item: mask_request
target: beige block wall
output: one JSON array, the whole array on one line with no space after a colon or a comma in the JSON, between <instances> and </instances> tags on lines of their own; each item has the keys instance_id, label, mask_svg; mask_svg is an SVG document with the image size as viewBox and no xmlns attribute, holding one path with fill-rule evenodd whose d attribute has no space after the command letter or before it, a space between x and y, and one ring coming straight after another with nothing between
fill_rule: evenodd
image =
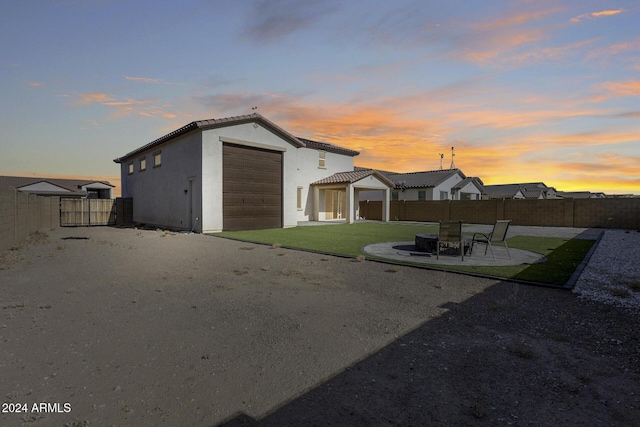
<instances>
[{"instance_id":1,"label":"beige block wall","mask_svg":"<svg viewBox=\"0 0 640 427\"><path fill-rule=\"evenodd\" d=\"M392 201L390 205L391 220L432 222L461 220L470 224L493 224L496 220L509 219L513 225L559 227L569 227L588 228L592 227L640 230L640 198L570 199L507 200L451 201Z\"/></svg>"},{"instance_id":2,"label":"beige block wall","mask_svg":"<svg viewBox=\"0 0 640 427\"><path fill-rule=\"evenodd\" d=\"M59 197L47 197L32 195L11 190L0 189L0 250L8 249L25 241L29 236L37 231L47 231L59 226Z\"/></svg>"}]
</instances>

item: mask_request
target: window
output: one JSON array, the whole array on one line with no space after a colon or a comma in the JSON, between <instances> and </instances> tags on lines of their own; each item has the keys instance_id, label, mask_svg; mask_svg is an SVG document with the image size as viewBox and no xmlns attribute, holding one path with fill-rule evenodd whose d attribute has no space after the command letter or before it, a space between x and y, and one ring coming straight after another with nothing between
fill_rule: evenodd
<instances>
[{"instance_id":1,"label":"window","mask_svg":"<svg viewBox=\"0 0 640 427\"><path fill-rule=\"evenodd\" d=\"M447 191L440 191L440 200L447 200L449 199L449 195Z\"/></svg>"},{"instance_id":2,"label":"window","mask_svg":"<svg viewBox=\"0 0 640 427\"><path fill-rule=\"evenodd\" d=\"M319 168L326 168L326 152L324 151L319 151Z\"/></svg>"},{"instance_id":3,"label":"window","mask_svg":"<svg viewBox=\"0 0 640 427\"><path fill-rule=\"evenodd\" d=\"M157 167L161 166L161 152L157 151L159 152L154 153L153 156L154 165L153 166L154 168Z\"/></svg>"},{"instance_id":4,"label":"window","mask_svg":"<svg viewBox=\"0 0 640 427\"><path fill-rule=\"evenodd\" d=\"M426 191L418 191L418 200L426 200Z\"/></svg>"},{"instance_id":5,"label":"window","mask_svg":"<svg viewBox=\"0 0 640 427\"><path fill-rule=\"evenodd\" d=\"M392 201L398 201L399 199L399 192L397 191L393 191L392 194Z\"/></svg>"},{"instance_id":6,"label":"window","mask_svg":"<svg viewBox=\"0 0 640 427\"><path fill-rule=\"evenodd\" d=\"M144 157L139 160L139 170L142 171L146 170L146 157Z\"/></svg>"},{"instance_id":7,"label":"window","mask_svg":"<svg viewBox=\"0 0 640 427\"><path fill-rule=\"evenodd\" d=\"M133 174L134 172L134 163L132 162L131 161L128 165L128 174Z\"/></svg>"},{"instance_id":8,"label":"window","mask_svg":"<svg viewBox=\"0 0 640 427\"><path fill-rule=\"evenodd\" d=\"M296 197L297 203L297 210L302 210L302 193L303 187L297 187L297 199Z\"/></svg>"}]
</instances>

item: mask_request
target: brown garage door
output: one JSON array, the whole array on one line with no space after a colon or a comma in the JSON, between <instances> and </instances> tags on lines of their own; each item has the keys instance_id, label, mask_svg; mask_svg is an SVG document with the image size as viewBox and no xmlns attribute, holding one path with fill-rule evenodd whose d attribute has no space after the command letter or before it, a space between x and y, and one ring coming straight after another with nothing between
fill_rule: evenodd
<instances>
[{"instance_id":1,"label":"brown garage door","mask_svg":"<svg viewBox=\"0 0 640 427\"><path fill-rule=\"evenodd\" d=\"M229 144L223 144L223 230L241 230L275 228L282 227L282 153L254 148Z\"/></svg>"}]
</instances>

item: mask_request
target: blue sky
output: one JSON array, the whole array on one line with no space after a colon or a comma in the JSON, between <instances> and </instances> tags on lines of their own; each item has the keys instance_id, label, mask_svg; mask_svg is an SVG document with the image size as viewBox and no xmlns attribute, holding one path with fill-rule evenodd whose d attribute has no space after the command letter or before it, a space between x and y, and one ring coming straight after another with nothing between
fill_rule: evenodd
<instances>
[{"instance_id":1,"label":"blue sky","mask_svg":"<svg viewBox=\"0 0 640 427\"><path fill-rule=\"evenodd\" d=\"M192 121L251 113L253 109L298 136L330 142L360 151L356 165L403 172L439 169L441 152L448 167L452 145L456 148L455 164L468 176L478 176L487 184L541 181L562 191L583 190L640 194L640 4L636 1L502 1L498 0L420 1L398 0L377 2L325 0L166 1L82 0L18 1L0 0L0 175L89 177L107 179L119 185L119 168L112 160Z\"/></svg>"}]
</instances>

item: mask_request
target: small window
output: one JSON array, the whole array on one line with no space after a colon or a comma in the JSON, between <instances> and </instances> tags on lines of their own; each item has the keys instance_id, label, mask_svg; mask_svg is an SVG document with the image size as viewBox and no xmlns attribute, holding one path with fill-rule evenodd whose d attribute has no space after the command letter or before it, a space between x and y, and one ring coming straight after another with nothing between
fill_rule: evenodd
<instances>
[{"instance_id":1,"label":"small window","mask_svg":"<svg viewBox=\"0 0 640 427\"><path fill-rule=\"evenodd\" d=\"M319 151L319 168L326 168L326 152L324 151Z\"/></svg>"},{"instance_id":2,"label":"small window","mask_svg":"<svg viewBox=\"0 0 640 427\"><path fill-rule=\"evenodd\" d=\"M131 161L128 165L128 174L133 174L134 172L134 163L132 162Z\"/></svg>"},{"instance_id":3,"label":"small window","mask_svg":"<svg viewBox=\"0 0 640 427\"><path fill-rule=\"evenodd\" d=\"M154 163L153 168L161 166L161 152L157 152L153 154L153 159Z\"/></svg>"},{"instance_id":4,"label":"small window","mask_svg":"<svg viewBox=\"0 0 640 427\"><path fill-rule=\"evenodd\" d=\"M399 192L397 191L393 191L392 194L392 201L398 201L399 199Z\"/></svg>"},{"instance_id":5,"label":"small window","mask_svg":"<svg viewBox=\"0 0 640 427\"><path fill-rule=\"evenodd\" d=\"M440 200L447 200L449 199L449 195L447 191L440 191Z\"/></svg>"},{"instance_id":6,"label":"small window","mask_svg":"<svg viewBox=\"0 0 640 427\"><path fill-rule=\"evenodd\" d=\"M297 210L302 210L302 193L303 187L297 187L297 199L296 197L297 203Z\"/></svg>"},{"instance_id":7,"label":"small window","mask_svg":"<svg viewBox=\"0 0 640 427\"><path fill-rule=\"evenodd\" d=\"M141 157L139 167L140 171L142 171L146 170L146 157L142 158Z\"/></svg>"},{"instance_id":8,"label":"small window","mask_svg":"<svg viewBox=\"0 0 640 427\"><path fill-rule=\"evenodd\" d=\"M418 191L418 200L426 200L426 191Z\"/></svg>"}]
</instances>

